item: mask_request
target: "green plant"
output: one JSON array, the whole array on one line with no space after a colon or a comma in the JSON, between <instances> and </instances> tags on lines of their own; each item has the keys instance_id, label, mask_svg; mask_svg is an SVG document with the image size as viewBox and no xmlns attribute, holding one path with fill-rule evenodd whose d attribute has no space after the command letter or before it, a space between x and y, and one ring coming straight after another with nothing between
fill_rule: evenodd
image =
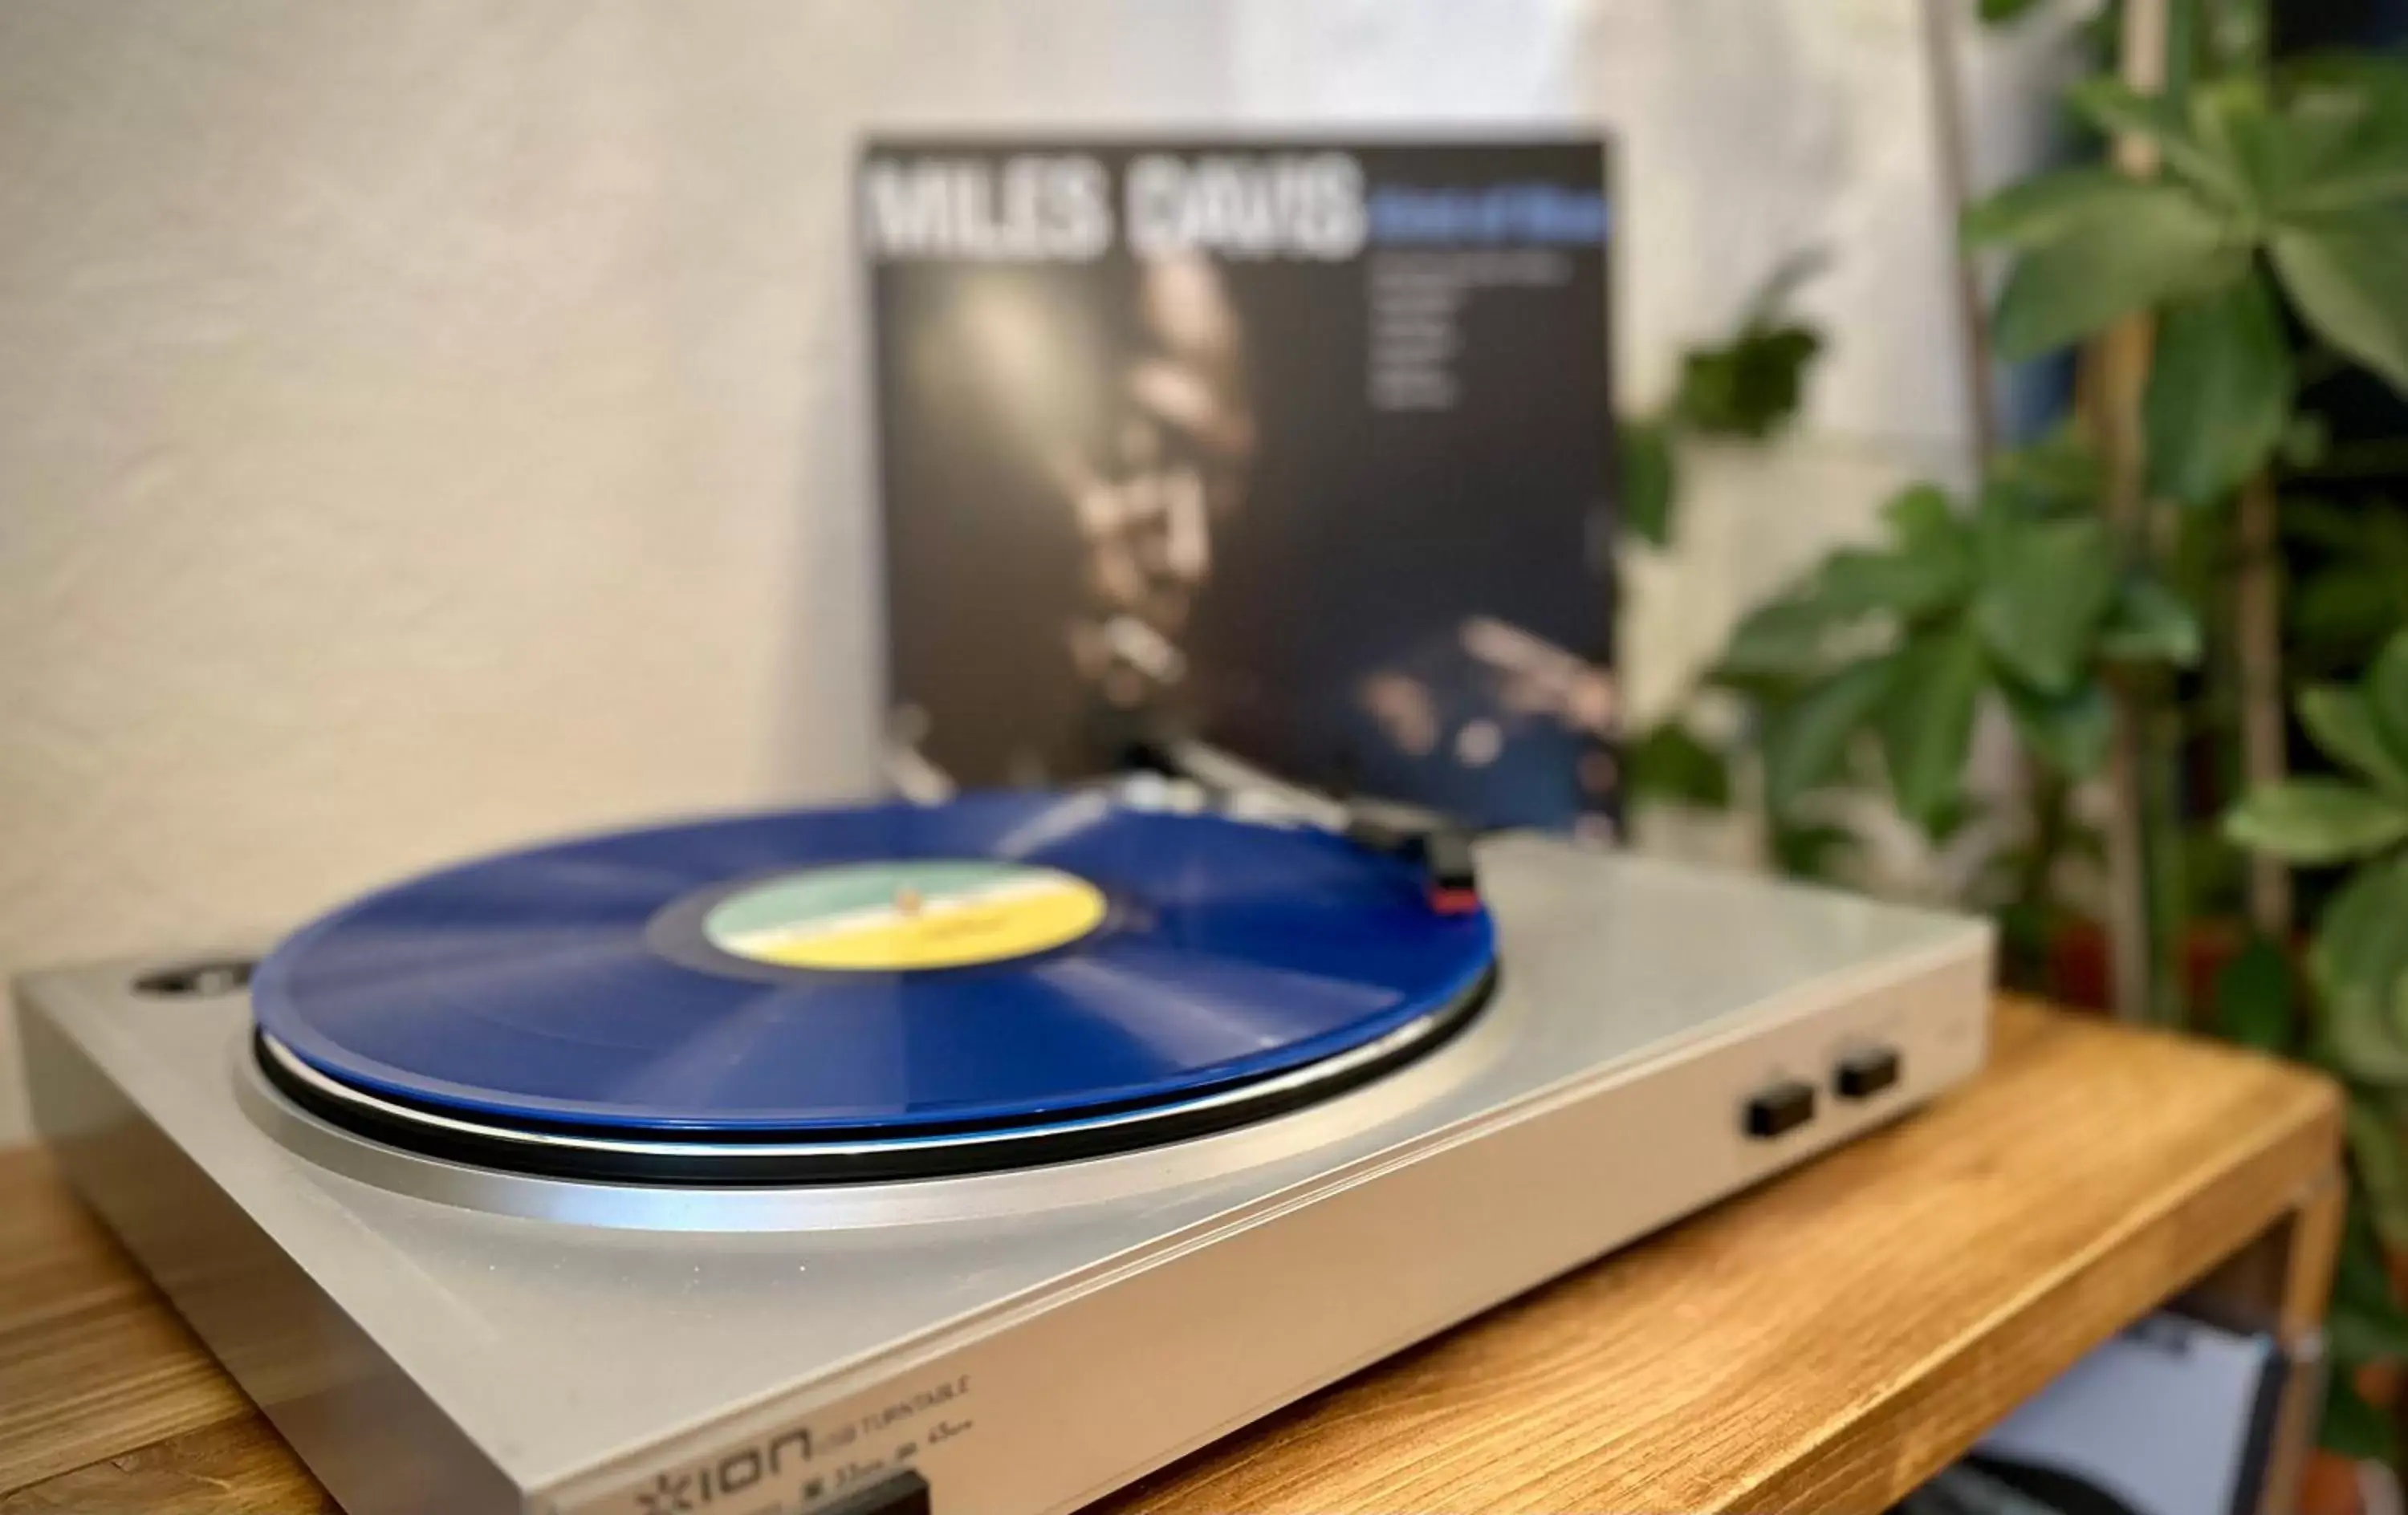
<instances>
[{"instance_id":1,"label":"green plant","mask_svg":"<svg viewBox=\"0 0 2408 1515\"><path fill-rule=\"evenodd\" d=\"M2351 777L2298 779L2253 791L2227 817L2226 831L2235 844L2305 866L2344 868L2344 879L2326 908L2307 953L2308 975L2323 1013L2311 1024L2299 1020L2287 959L2267 947L2232 965L2220 987L2217 1010L2225 1033L2255 1046L2319 1063L2344 1080L2352 1093L2348 1135L2359 1197L2337 1286L2329 1333L2337 1377L2328 1439L2362 1455L2396 1455L2389 1426L2357 1396L2350 1374L2368 1362L2408 1354L2408 1321L2382 1276L2381 1247L2408 1251L2408 1155L2401 1151L2402 1121L2408 1121L2408 630L2393 635L2360 686L2311 686L2299 699L2300 719L2323 752Z\"/></svg>"},{"instance_id":2,"label":"green plant","mask_svg":"<svg viewBox=\"0 0 2408 1515\"><path fill-rule=\"evenodd\" d=\"M2275 291L2323 343L2404 390L2408 383L2408 68L2367 59L2326 59L2275 81L2246 75L2196 87L2185 103L2141 95L2114 79L2086 79L2071 93L2071 103L2099 129L2148 144L2165 166L2162 177L2141 179L2106 166L2066 168L2018 184L1967 213L1966 237L2018 255L1998 304L1993 335L2002 357L2034 357L2079 340L2136 311L2157 310L2161 321L2144 406L2149 483L2155 495L2194 506L2215 504L2272 459L2290 431L2297 378Z\"/></svg>"},{"instance_id":3,"label":"green plant","mask_svg":"<svg viewBox=\"0 0 2408 1515\"><path fill-rule=\"evenodd\" d=\"M2391 1104L2408 1088L2408 632L2394 634L2360 686L2317 685L2302 693L2299 716L2319 748L2351 777L2297 779L2253 791L2227 816L2226 832L2236 844L2300 865L2346 867L2344 882L2329 899L2307 954L2309 975L2325 1012L2302 1050L2324 1060L2362 1090ZM2276 1050L2292 1050L2296 1040L2265 995L2236 993L2229 1007L2245 1038ZM2401 1168L2398 1191L2372 1193L2381 1232L2408 1248L2408 1168Z\"/></svg>"},{"instance_id":4,"label":"green plant","mask_svg":"<svg viewBox=\"0 0 2408 1515\"><path fill-rule=\"evenodd\" d=\"M1619 431L1623 522L1638 537L1658 548L1671 544L1676 529L1675 507L1679 491L1677 448L1684 437L1718 437L1760 442L1770 439L1795 419L1802 399L1806 375L1824 345L1816 331L1784 313L1789 297L1822 264L1818 255L1804 254L1784 261L1751 301L1735 332L1725 341L1694 347L1683 354L1681 376L1670 401L1655 416L1626 423Z\"/></svg>"},{"instance_id":5,"label":"green plant","mask_svg":"<svg viewBox=\"0 0 2408 1515\"><path fill-rule=\"evenodd\" d=\"M1966 507L1932 485L1908 489L1884 508L1885 542L1836 551L1790 593L1756 610L1735 631L1715 679L1773 699L1763 732L1767 806L1778 815L1850 768L1847 759L1869 740L1899 813L1929 836L1968 809L1962 779L1978 714L1994 702L2040 761L2067 779L2096 773L2106 749L2111 718L2104 680L2116 664L2191 661L2200 637L2193 615L2163 583L2141 568L2119 568L2100 521L2000 474Z\"/></svg>"},{"instance_id":6,"label":"green plant","mask_svg":"<svg viewBox=\"0 0 2408 1515\"><path fill-rule=\"evenodd\" d=\"M2320 1440L2330 1450L2349 1456L2399 1461L2398 1436L2387 1418L2357 1391L2356 1371L2368 1364L2408 1357L2408 1316L2395 1295L2385 1263L2384 1244L2364 1205L2352 1204L2336 1265L2333 1293L2326 1323L2328 1350L2335 1368L2329 1389Z\"/></svg>"},{"instance_id":7,"label":"green plant","mask_svg":"<svg viewBox=\"0 0 2408 1515\"><path fill-rule=\"evenodd\" d=\"M1680 476L1676 457L1683 443L1701 437L1759 445L1775 437L1797 418L1810 372L1824 345L1818 333L1784 312L1790 295L1822 264L1818 255L1803 254L1784 260L1750 302L1737 328L1727 339L1693 347L1684 353L1673 396L1652 417L1625 423L1619 432L1624 521L1634 536L1658 549L1670 546L1677 531ZM1679 713L1627 738L1623 751L1624 793L1634 806L1667 803L1719 810L1732 803L1728 752L1698 737Z\"/></svg>"},{"instance_id":8,"label":"green plant","mask_svg":"<svg viewBox=\"0 0 2408 1515\"><path fill-rule=\"evenodd\" d=\"M2408 1256L2408 520L2348 492L2352 458L2408 465L2408 446L2333 440L2318 397L2353 370L2408 395L2408 66L2358 54L2270 63L2265 8L2250 0L2120 0L2099 30L2122 75L2083 79L2067 98L2104 148L2100 161L2038 175L1967 210L1966 241L2007 264L1988 336L2010 360L2084 348L2071 433L1992 459L1971 499L1917 487L1888 504L1878 542L1842 550L1741 623L1710 681L1742 700L1772 854L1813 870L1846 836L1801 850L1788 842L1835 819L1834 794L1881 801L1935 843L1990 810L2010 841L1971 887L2025 940L2017 971L2038 973L2051 932L2071 914L2100 908L2110 936L2119 1010L2214 1033L2327 1067L2349 1087L2352 1216L2331 1323L2334 1358L2345 1368L2408 1354L2408 1317L2391 1290L2382 1251ZM2245 908L2257 930L2194 1005L2181 950L2196 922ZM2012 736L2028 780L2002 794L1968 793L1965 759L1985 709ZM2329 1403L2327 1444L2362 1455L2396 1455L2390 1425L2343 1377ZM2103 907L2057 895L2057 863L2091 850L2102 861ZM2290 774L2292 712L2337 774ZM2295 945L2294 867L2315 925L2300 965ZM1670 750L1695 789L1712 788L1697 754ZM2030 7L2017 0L1981 0L1985 16L2004 21Z\"/></svg>"}]
</instances>

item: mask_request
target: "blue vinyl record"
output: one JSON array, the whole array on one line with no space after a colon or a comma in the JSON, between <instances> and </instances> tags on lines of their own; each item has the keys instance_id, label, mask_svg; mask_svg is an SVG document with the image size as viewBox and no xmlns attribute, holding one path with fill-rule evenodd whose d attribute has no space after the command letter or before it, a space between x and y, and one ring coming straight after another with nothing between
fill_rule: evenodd
<instances>
[{"instance_id":1,"label":"blue vinyl record","mask_svg":"<svg viewBox=\"0 0 2408 1515\"><path fill-rule=\"evenodd\" d=\"M988 794L929 808L897 804L717 820L578 840L466 865L374 893L298 932L263 963L251 989L260 1031L316 1072L371 1096L475 1121L679 1139L931 1136L998 1125L1070 1121L1265 1080L1367 1046L1477 995L1493 967L1493 930L1485 912L1436 909L1417 866L1327 833L1122 808L1102 794Z\"/></svg>"}]
</instances>

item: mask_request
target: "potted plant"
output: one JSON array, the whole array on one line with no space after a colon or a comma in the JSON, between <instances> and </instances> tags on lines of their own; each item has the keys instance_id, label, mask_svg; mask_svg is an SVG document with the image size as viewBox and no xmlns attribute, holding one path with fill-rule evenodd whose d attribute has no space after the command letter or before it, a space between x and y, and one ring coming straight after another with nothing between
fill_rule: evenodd
<instances>
[{"instance_id":1,"label":"potted plant","mask_svg":"<svg viewBox=\"0 0 2408 1515\"><path fill-rule=\"evenodd\" d=\"M2235 0L2121 0L2102 22L2100 70L2071 87L2067 104L2096 135L2096 159L2027 179L1965 212L1968 249L2005 264L1987 336L2009 360L2079 351L2063 430L1988 460L1980 486L1960 497L1927 485L1888 505L1878 542L1839 550L1740 624L1707 681L1747 712L1738 750L1681 754L1690 797L1752 789L1770 855L1799 871L1824 871L1866 805L1877 805L1932 846L1980 857L1954 876L1963 902L2000 913L2014 976L2047 987L2068 920L2098 922L2118 1014L2227 1036L2328 1068L2349 1088L2353 1206L2329 1335L2337 1372L2323 1430L2326 1445L2349 1457L2398 1457L2392 1408L2372 1401L2408 1354L2408 1316L2399 1305L2408 1229L2408 514L2351 486L2344 454L2408 464L2408 446L2332 424L2327 400L2347 401L2407 432L2408 357L2408 66L2359 53L2276 59L2264 7ZM1967 759L1985 722L2015 753L2020 782L1969 790ZM1984 0L1995 18L2025 7Z\"/></svg>"}]
</instances>

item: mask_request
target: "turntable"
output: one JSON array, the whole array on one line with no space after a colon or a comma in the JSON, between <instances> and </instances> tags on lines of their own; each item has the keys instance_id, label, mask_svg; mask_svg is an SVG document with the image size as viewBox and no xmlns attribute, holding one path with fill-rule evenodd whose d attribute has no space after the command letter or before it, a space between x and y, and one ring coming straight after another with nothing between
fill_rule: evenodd
<instances>
[{"instance_id":1,"label":"turntable","mask_svg":"<svg viewBox=\"0 0 2408 1515\"><path fill-rule=\"evenodd\" d=\"M69 1175L347 1510L620 1515L1034 1515L1068 1510L1360 1366L1918 1106L1975 1070L1984 1055L1991 941L1982 923L1508 834L1479 841L1467 867L1440 848L1149 806L1133 792L1098 790L735 818L566 842L433 874L369 896L292 936L265 958L179 956L33 977L19 992L37 1119Z\"/></svg>"}]
</instances>

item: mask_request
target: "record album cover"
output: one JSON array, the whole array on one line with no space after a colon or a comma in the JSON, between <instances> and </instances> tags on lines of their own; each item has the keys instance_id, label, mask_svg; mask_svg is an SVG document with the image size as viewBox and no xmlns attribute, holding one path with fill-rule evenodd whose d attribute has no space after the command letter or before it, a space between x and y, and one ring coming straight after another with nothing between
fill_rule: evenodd
<instances>
[{"instance_id":1,"label":"record album cover","mask_svg":"<svg viewBox=\"0 0 2408 1515\"><path fill-rule=\"evenodd\" d=\"M1613 808L1612 427L1607 360L1609 202L1605 146L1597 139L1460 143L894 141L872 142L860 161L858 218L871 301L895 738L961 784L1063 782L1107 766L1133 732L1196 734L1302 782L1436 806L1482 823L1608 826Z\"/></svg>"}]
</instances>

